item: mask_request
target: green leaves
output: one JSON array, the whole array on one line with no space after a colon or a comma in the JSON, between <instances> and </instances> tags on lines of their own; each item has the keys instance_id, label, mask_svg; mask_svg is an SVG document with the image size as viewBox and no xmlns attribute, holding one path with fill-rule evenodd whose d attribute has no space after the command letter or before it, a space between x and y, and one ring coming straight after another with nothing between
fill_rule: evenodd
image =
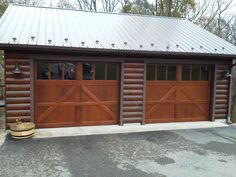
<instances>
[{"instance_id":1,"label":"green leaves","mask_svg":"<svg viewBox=\"0 0 236 177\"><path fill-rule=\"evenodd\" d=\"M7 0L3 0L1 1L0 2L0 18L2 16L6 9L9 3Z\"/></svg>"},{"instance_id":2,"label":"green leaves","mask_svg":"<svg viewBox=\"0 0 236 177\"><path fill-rule=\"evenodd\" d=\"M151 4L146 0L135 0L131 2L132 1L126 0L124 1L124 5L122 7L122 12L125 13L139 14L148 15L154 15L155 13L155 8L153 4Z\"/></svg>"},{"instance_id":3,"label":"green leaves","mask_svg":"<svg viewBox=\"0 0 236 177\"><path fill-rule=\"evenodd\" d=\"M155 5L150 3L146 0L136 0L132 1L128 0L124 0L124 4L122 7L122 12L124 13L143 14L151 15L164 16L178 17L185 18L189 12L191 10L195 10L196 6L196 4L194 0L162 0L156 1L156 3Z\"/></svg>"}]
</instances>

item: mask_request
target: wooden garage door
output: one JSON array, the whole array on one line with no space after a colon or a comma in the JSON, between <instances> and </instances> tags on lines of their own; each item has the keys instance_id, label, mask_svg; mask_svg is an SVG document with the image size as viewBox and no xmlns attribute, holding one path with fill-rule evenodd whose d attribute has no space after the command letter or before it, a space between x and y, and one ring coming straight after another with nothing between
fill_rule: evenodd
<instances>
[{"instance_id":1,"label":"wooden garage door","mask_svg":"<svg viewBox=\"0 0 236 177\"><path fill-rule=\"evenodd\" d=\"M210 66L190 65L183 66L175 65L169 65L147 64L146 99L146 123L159 122L164 122L187 121L194 121L209 120L210 84L209 82L210 78Z\"/></svg>"},{"instance_id":2,"label":"wooden garage door","mask_svg":"<svg viewBox=\"0 0 236 177\"><path fill-rule=\"evenodd\" d=\"M118 122L119 88L118 70L119 72L118 64L112 63L84 63L62 62L37 62L35 65L35 120L37 127L52 127L67 126L90 125L116 124Z\"/></svg>"}]
</instances>

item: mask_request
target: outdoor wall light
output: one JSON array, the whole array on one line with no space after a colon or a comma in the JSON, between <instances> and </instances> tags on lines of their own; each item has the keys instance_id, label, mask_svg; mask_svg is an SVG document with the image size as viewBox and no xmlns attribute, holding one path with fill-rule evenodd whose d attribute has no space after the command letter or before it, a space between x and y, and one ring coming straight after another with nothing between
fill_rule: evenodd
<instances>
[{"instance_id":1,"label":"outdoor wall light","mask_svg":"<svg viewBox=\"0 0 236 177\"><path fill-rule=\"evenodd\" d=\"M224 70L223 73L224 77L228 79L229 78L232 76L230 70L228 69L226 70Z\"/></svg>"},{"instance_id":2,"label":"outdoor wall light","mask_svg":"<svg viewBox=\"0 0 236 177\"><path fill-rule=\"evenodd\" d=\"M236 63L233 64L227 69L223 71L224 77L226 78L230 78L232 75L232 69L235 65L236 67Z\"/></svg>"},{"instance_id":3,"label":"outdoor wall light","mask_svg":"<svg viewBox=\"0 0 236 177\"><path fill-rule=\"evenodd\" d=\"M15 67L13 71L11 72L15 75L18 75L22 74L22 69L21 71L20 67L18 63L15 63Z\"/></svg>"}]
</instances>

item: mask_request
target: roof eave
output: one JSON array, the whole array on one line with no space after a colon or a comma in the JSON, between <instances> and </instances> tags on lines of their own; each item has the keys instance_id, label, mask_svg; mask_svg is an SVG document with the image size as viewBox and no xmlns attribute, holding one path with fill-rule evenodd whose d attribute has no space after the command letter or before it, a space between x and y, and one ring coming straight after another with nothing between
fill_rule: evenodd
<instances>
[{"instance_id":1,"label":"roof eave","mask_svg":"<svg viewBox=\"0 0 236 177\"><path fill-rule=\"evenodd\" d=\"M48 52L52 51L60 50L65 52L68 51L75 53L83 53L98 54L96 53L103 54L128 54L130 55L141 54L153 56L159 55L158 56L170 55L173 56L180 56L209 57L221 58L236 59L236 53L234 54L229 54L209 53L203 53L183 52L163 51L157 51L137 50L132 50L114 49L96 48L76 47L53 46L36 45L32 45L12 44L0 44L0 49L5 50L23 50L40 51L44 51Z\"/></svg>"}]
</instances>

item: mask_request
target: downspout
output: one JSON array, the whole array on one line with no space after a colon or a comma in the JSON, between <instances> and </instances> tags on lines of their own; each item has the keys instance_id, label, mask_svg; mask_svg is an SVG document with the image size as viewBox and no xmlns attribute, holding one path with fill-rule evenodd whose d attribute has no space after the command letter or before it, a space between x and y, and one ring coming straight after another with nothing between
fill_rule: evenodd
<instances>
[{"instance_id":1,"label":"downspout","mask_svg":"<svg viewBox=\"0 0 236 177\"><path fill-rule=\"evenodd\" d=\"M229 87L228 102L228 110L226 122L228 124L232 124L231 115L231 109L232 97L231 99L232 95L232 69L235 65L236 67L236 63L235 63L231 65L227 71L225 71L225 77L229 79Z\"/></svg>"}]
</instances>

